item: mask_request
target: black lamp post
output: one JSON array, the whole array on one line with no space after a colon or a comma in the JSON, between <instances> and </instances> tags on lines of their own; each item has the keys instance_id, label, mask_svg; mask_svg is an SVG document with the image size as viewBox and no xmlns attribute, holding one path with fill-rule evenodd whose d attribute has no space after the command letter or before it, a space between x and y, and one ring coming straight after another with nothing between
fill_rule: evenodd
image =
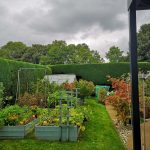
<instances>
[{"instance_id":1,"label":"black lamp post","mask_svg":"<svg viewBox=\"0 0 150 150\"><path fill-rule=\"evenodd\" d=\"M132 111L133 129L133 149L136 150L141 150L141 143L140 126L140 121L139 104L139 100L138 83L138 72L137 55L137 43L136 26L136 11L139 10L143 10L150 9L150 0L128 0L129 21L130 39L129 48L130 46L131 64L130 66L131 70L131 81L132 91L131 95L132 103Z\"/></svg>"}]
</instances>

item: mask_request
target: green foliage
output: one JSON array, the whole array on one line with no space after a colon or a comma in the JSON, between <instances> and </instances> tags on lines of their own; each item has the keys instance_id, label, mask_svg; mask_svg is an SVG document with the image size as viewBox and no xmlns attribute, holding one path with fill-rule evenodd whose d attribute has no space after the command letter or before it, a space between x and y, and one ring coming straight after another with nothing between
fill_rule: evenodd
<instances>
[{"instance_id":1,"label":"green foliage","mask_svg":"<svg viewBox=\"0 0 150 150\"><path fill-rule=\"evenodd\" d=\"M138 43L137 41L138 45L138 60L141 61L150 61L150 37L149 39L150 35L150 24L145 24L141 26L139 32L137 33L137 37L138 41L137 39Z\"/></svg>"},{"instance_id":2,"label":"green foliage","mask_svg":"<svg viewBox=\"0 0 150 150\"><path fill-rule=\"evenodd\" d=\"M57 65L51 66L53 75L54 74L60 74L58 73L65 74L76 74L77 78L81 79L80 78L85 80L94 82L94 84L99 84L97 85L103 84L108 85L106 84L110 84L107 80L107 76L109 75L115 77L119 77L123 75L124 74L128 74L130 71L130 64L128 63L105 63L103 64L91 64L73 65ZM146 72L149 70L150 70L150 63L146 62L144 63L139 63L139 70Z\"/></svg>"},{"instance_id":3,"label":"green foliage","mask_svg":"<svg viewBox=\"0 0 150 150\"><path fill-rule=\"evenodd\" d=\"M0 82L0 110L3 106L3 102L4 92L4 87L2 82Z\"/></svg>"},{"instance_id":4,"label":"green foliage","mask_svg":"<svg viewBox=\"0 0 150 150\"><path fill-rule=\"evenodd\" d=\"M95 87L93 83L94 82L83 80L78 80L80 81L75 81L75 87L78 88L79 88L79 96L81 99L85 99L84 98L92 95L94 91Z\"/></svg>"},{"instance_id":5,"label":"green foliage","mask_svg":"<svg viewBox=\"0 0 150 150\"><path fill-rule=\"evenodd\" d=\"M105 88L101 88L99 91L99 102L103 104L105 104L105 102L107 94L107 90Z\"/></svg>"},{"instance_id":6,"label":"green foliage","mask_svg":"<svg viewBox=\"0 0 150 150\"><path fill-rule=\"evenodd\" d=\"M21 42L9 42L5 45L1 47L0 52L0 57L3 58L13 59L27 62L31 62L36 64L40 64L39 63L44 65L51 64L78 64L95 63L99 63L103 61L103 60L98 52L90 49L87 44L80 44L76 45L74 44L66 45L68 44L64 41L59 41L55 40L50 44L47 45L33 44L31 47L27 46Z\"/></svg>"},{"instance_id":7,"label":"green foliage","mask_svg":"<svg viewBox=\"0 0 150 150\"><path fill-rule=\"evenodd\" d=\"M121 51L118 47L112 46L109 50L107 54L106 52L106 57L109 61L114 63L119 62L121 62L123 60L121 59L123 55L123 51Z\"/></svg>"},{"instance_id":8,"label":"green foliage","mask_svg":"<svg viewBox=\"0 0 150 150\"><path fill-rule=\"evenodd\" d=\"M60 98L64 101L65 100L66 100L68 95L67 95L66 91L56 91L52 93L49 93L47 101L48 101L48 105L49 107L53 107L57 105L58 105Z\"/></svg>"},{"instance_id":9,"label":"green foliage","mask_svg":"<svg viewBox=\"0 0 150 150\"><path fill-rule=\"evenodd\" d=\"M92 117L90 117L90 121L86 124L86 131L81 134L80 135L78 142L64 142L63 144L60 142L52 142L26 138L27 139L17 140L0 140L0 148L3 150L21 150L19 149L26 150L32 149L35 150L40 150L44 149L51 150L61 150L59 149L66 150L92 150L90 149L97 150L109 150L111 147L111 150L125 150L125 149L118 133L115 128L113 123L108 114L105 107L103 105L99 104L93 99L87 99L86 101L89 106L90 110L92 110Z\"/></svg>"},{"instance_id":10,"label":"green foliage","mask_svg":"<svg viewBox=\"0 0 150 150\"><path fill-rule=\"evenodd\" d=\"M15 96L16 95L16 91L18 76L18 70L21 68L37 68L37 70L29 70L27 71L23 70L20 72L21 90L22 91L23 91L29 87L31 86L27 84L30 83L31 85L31 82L36 81L39 77L39 79L44 77L45 73L45 69L47 72L47 74L49 74L51 73L51 69L41 65L37 65L28 63L15 61L4 59L0 59L0 81L3 82L5 88L6 94L7 95ZM38 68L43 68L42 70Z\"/></svg>"},{"instance_id":11,"label":"green foliage","mask_svg":"<svg viewBox=\"0 0 150 150\"><path fill-rule=\"evenodd\" d=\"M80 64L93 63L97 63L102 62L102 60L98 52L96 51L91 51L88 46L89 45L84 44L80 44L76 45L73 44L67 45L68 44L64 41L58 41L56 40L51 43L53 44L49 44L48 47L48 52L46 56L41 56L41 64Z\"/></svg>"},{"instance_id":12,"label":"green foliage","mask_svg":"<svg viewBox=\"0 0 150 150\"><path fill-rule=\"evenodd\" d=\"M2 125L9 126L13 126L21 124L25 124L27 120L28 119L32 116L32 112L26 107L24 107L22 108L17 105L12 105L14 106L9 106L3 109L0 113L0 124Z\"/></svg>"},{"instance_id":13,"label":"green foliage","mask_svg":"<svg viewBox=\"0 0 150 150\"><path fill-rule=\"evenodd\" d=\"M84 128L83 124L85 120L89 120L91 116L91 109L87 106L82 106L75 108L70 108L68 113L68 108L67 104L62 104L62 110L61 108L62 115L61 113L62 119L62 124L66 125L67 123L67 116L69 112L69 124L71 125L75 125L79 126L82 131L86 130L85 129L85 126ZM49 126L58 125L56 126L60 125L59 114L60 116L60 107L58 104L55 108L50 111L48 111L48 109L41 110L41 114L39 118L39 123L40 125Z\"/></svg>"},{"instance_id":14,"label":"green foliage","mask_svg":"<svg viewBox=\"0 0 150 150\"><path fill-rule=\"evenodd\" d=\"M63 89L63 86L61 85L56 84L55 82L51 83L47 80L45 79L38 79L37 82L33 82L31 86L31 92L32 94L36 93L40 93L46 97L47 98L50 93L54 93L55 92Z\"/></svg>"}]
</instances>

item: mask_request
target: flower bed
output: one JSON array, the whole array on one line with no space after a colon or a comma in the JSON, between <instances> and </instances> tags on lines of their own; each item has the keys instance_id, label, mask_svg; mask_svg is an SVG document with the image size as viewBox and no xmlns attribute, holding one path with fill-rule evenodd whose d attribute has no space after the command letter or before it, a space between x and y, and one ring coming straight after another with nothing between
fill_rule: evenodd
<instances>
[{"instance_id":1,"label":"flower bed","mask_svg":"<svg viewBox=\"0 0 150 150\"><path fill-rule=\"evenodd\" d=\"M90 112L87 107L81 106L77 108L70 108L69 111L69 115L68 112L68 107L66 104L62 104L63 107L61 108L59 107L61 106L56 106L56 108L50 110L48 109L41 109L40 116L39 114L39 119L38 123L35 127L35 136L38 140L39 139L54 141L77 141L80 129L82 131L86 130L85 129L84 122L86 120L88 120ZM61 109L62 109L61 116L60 118L60 110Z\"/></svg>"},{"instance_id":2,"label":"flower bed","mask_svg":"<svg viewBox=\"0 0 150 150\"><path fill-rule=\"evenodd\" d=\"M0 128L0 139L13 139L24 138L27 134L31 132L31 131L34 127L34 126L37 121L36 119L34 120L29 123L25 125L9 126L4 126Z\"/></svg>"},{"instance_id":3,"label":"flower bed","mask_svg":"<svg viewBox=\"0 0 150 150\"><path fill-rule=\"evenodd\" d=\"M37 120L32 113L32 111L27 107L20 107L17 105L12 105L14 106L9 106L1 110L0 115L0 138L2 139L19 138L23 138L33 129L35 124L37 121Z\"/></svg>"}]
</instances>

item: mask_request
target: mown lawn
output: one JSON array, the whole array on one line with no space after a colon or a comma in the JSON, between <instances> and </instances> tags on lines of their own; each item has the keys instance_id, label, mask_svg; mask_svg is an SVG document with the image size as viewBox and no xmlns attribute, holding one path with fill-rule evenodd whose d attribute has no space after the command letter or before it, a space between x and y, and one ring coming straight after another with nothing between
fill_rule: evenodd
<instances>
[{"instance_id":1,"label":"mown lawn","mask_svg":"<svg viewBox=\"0 0 150 150\"><path fill-rule=\"evenodd\" d=\"M96 104L98 103L96 101L92 99L87 99L87 104L91 107L93 111L93 115L91 119L86 125L86 130L81 134L79 139L78 142L54 142L44 141L32 139L14 140L0 140L0 150L125 150L125 149L116 131L112 122L109 117L107 112L104 106L100 104Z\"/></svg>"}]
</instances>

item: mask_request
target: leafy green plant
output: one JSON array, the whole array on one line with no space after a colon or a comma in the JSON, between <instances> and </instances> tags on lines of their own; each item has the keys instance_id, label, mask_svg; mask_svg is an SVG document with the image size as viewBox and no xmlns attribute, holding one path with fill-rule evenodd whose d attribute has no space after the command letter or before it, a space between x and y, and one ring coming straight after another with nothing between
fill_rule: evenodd
<instances>
[{"instance_id":1,"label":"leafy green plant","mask_svg":"<svg viewBox=\"0 0 150 150\"><path fill-rule=\"evenodd\" d=\"M59 101L61 98L62 102L63 103L67 103L67 98L71 98L72 99L72 103L75 103L74 99L75 101L75 97L71 96L65 91L57 91L53 93L49 93L47 101L48 102L48 106L50 107L54 107L59 104Z\"/></svg>"},{"instance_id":2,"label":"leafy green plant","mask_svg":"<svg viewBox=\"0 0 150 150\"><path fill-rule=\"evenodd\" d=\"M92 95L94 91L95 87L93 83L94 82L83 80L78 80L80 81L75 81L75 83L74 81L75 87L80 89L79 92L79 96L81 99L85 99L84 98Z\"/></svg>"},{"instance_id":3,"label":"leafy green plant","mask_svg":"<svg viewBox=\"0 0 150 150\"><path fill-rule=\"evenodd\" d=\"M101 88L99 92L99 103L105 104L105 102L107 95L107 90L105 88Z\"/></svg>"},{"instance_id":4,"label":"leafy green plant","mask_svg":"<svg viewBox=\"0 0 150 150\"><path fill-rule=\"evenodd\" d=\"M85 130L84 121L90 120L89 119L91 115L91 111L87 105L87 107L83 106L77 108L73 108L73 107L69 109L69 111L68 113L68 108L67 104L62 104L61 115L62 119L61 117L61 124L66 125L67 125L67 117L66 117L68 114L69 113L69 124L72 125L76 125L83 131ZM41 112L39 118L39 125L46 126L59 126L60 124L60 119L59 121L60 113L60 107L58 104L54 109L50 110L46 109L44 109L44 112L41 108Z\"/></svg>"},{"instance_id":5,"label":"leafy green plant","mask_svg":"<svg viewBox=\"0 0 150 150\"><path fill-rule=\"evenodd\" d=\"M35 84L33 81L31 88L31 92L32 94L39 93L43 94L46 98L48 97L49 93L54 93L55 92L63 89L63 85L59 85L55 83L56 82L50 83L48 80L44 79L39 79Z\"/></svg>"},{"instance_id":6,"label":"leafy green plant","mask_svg":"<svg viewBox=\"0 0 150 150\"><path fill-rule=\"evenodd\" d=\"M0 110L3 106L3 102L4 92L4 87L2 82L0 82Z\"/></svg>"},{"instance_id":7,"label":"leafy green plant","mask_svg":"<svg viewBox=\"0 0 150 150\"><path fill-rule=\"evenodd\" d=\"M24 107L22 108L17 105L12 105L14 106L8 106L3 109L0 113L0 125L3 126L3 125L7 126L11 126L20 125L27 124L29 120L30 121L32 118L32 114L31 110L27 107Z\"/></svg>"}]
</instances>

